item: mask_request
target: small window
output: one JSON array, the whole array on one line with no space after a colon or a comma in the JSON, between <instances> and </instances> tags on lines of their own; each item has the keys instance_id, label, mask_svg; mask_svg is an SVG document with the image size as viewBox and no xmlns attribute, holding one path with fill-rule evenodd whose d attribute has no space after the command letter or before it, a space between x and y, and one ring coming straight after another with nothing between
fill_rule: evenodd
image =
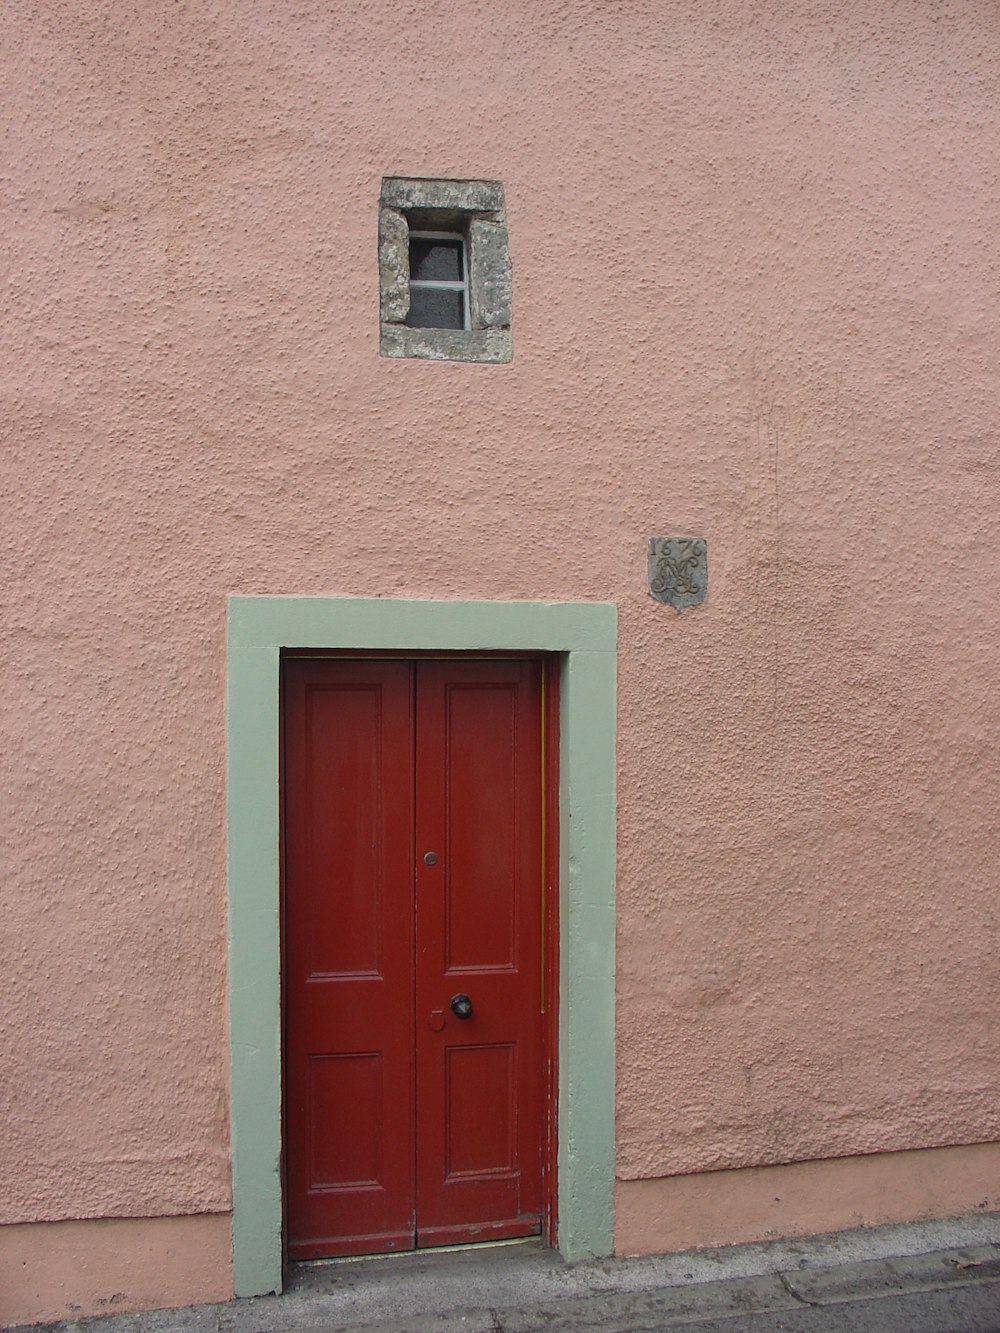
<instances>
[{"instance_id":1,"label":"small window","mask_svg":"<svg viewBox=\"0 0 1000 1333\"><path fill-rule=\"evenodd\" d=\"M499 181L385 177L382 182L379 219L380 351L383 356L478 362L509 362L512 358L511 311L512 289L503 186Z\"/></svg>"},{"instance_id":2,"label":"small window","mask_svg":"<svg viewBox=\"0 0 1000 1333\"><path fill-rule=\"evenodd\" d=\"M460 234L445 232L415 231L411 229L409 235L410 304L405 322L408 327L425 328L469 329L467 277L464 239Z\"/></svg>"}]
</instances>

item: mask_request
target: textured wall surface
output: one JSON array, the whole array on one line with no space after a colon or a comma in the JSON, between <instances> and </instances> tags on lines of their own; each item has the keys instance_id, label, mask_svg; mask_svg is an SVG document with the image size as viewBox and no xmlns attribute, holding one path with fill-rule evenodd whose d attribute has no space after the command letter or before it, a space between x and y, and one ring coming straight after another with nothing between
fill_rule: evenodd
<instances>
[{"instance_id":1,"label":"textured wall surface","mask_svg":"<svg viewBox=\"0 0 1000 1333\"><path fill-rule=\"evenodd\" d=\"M146 1219L132 1218L0 1226L0 1328L41 1321L76 1320L89 1315L121 1314L133 1310L231 1299L231 1227L227 1216L219 1214Z\"/></svg>"},{"instance_id":2,"label":"textured wall surface","mask_svg":"<svg viewBox=\"0 0 1000 1333\"><path fill-rule=\"evenodd\" d=\"M3 1221L214 1211L229 1205L224 944L224 600L227 592L617 600L621 615L619 1173L625 1179L1000 1138L997 761L1000 738L1000 442L997 431L1000 348L1000 11L991 0L744 4L741 0L428 0L424 2L8 0L3 9L3 209L8 265L2 381L4 653L3 950ZM503 367L378 358L377 201L382 174L502 179L514 269L514 363ZM708 536L712 579L708 603L678 616L646 592L646 538L677 532Z\"/></svg>"},{"instance_id":3,"label":"textured wall surface","mask_svg":"<svg viewBox=\"0 0 1000 1333\"><path fill-rule=\"evenodd\" d=\"M792 1236L804 1236L939 1218L1000 1211L1000 1144L990 1143L794 1162L780 1165L690 1173L652 1179L618 1181L616 1201L616 1250L624 1255L676 1252Z\"/></svg>"}]
</instances>

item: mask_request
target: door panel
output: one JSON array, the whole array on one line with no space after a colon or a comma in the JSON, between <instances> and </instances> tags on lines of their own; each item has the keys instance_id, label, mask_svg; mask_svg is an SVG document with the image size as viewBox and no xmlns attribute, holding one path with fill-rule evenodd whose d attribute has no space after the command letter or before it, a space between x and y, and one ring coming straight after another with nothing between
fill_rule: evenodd
<instances>
[{"instance_id":1,"label":"door panel","mask_svg":"<svg viewBox=\"0 0 1000 1333\"><path fill-rule=\"evenodd\" d=\"M286 907L285 912L286 1180L288 1253L292 1258L398 1249L470 1239L529 1234L540 1230L545 1065L540 1012L542 972L541 671L537 661L292 660L285 664ZM472 1015L463 1020L452 1013L451 999L460 993L472 998Z\"/></svg>"},{"instance_id":2,"label":"door panel","mask_svg":"<svg viewBox=\"0 0 1000 1333\"><path fill-rule=\"evenodd\" d=\"M292 661L285 664L286 883L285 888L285 1089L287 1232L289 1257L308 1258L325 1254L404 1249L413 1245L412 955L412 702L409 666L405 663Z\"/></svg>"},{"instance_id":3,"label":"door panel","mask_svg":"<svg viewBox=\"0 0 1000 1333\"><path fill-rule=\"evenodd\" d=\"M499 661L486 663L432 662L421 664L416 693L419 724L417 755L417 1103L420 1140L417 1161L418 1243L448 1243L481 1235L522 1235L538 1229L541 1207L541 772L540 668L536 662ZM473 1007L471 1018L459 1021L448 1007L455 994L469 994ZM443 1010L447 1019L442 1033L434 1031L428 1016ZM437 863L427 867L422 858L427 850L439 853Z\"/></svg>"}]
</instances>

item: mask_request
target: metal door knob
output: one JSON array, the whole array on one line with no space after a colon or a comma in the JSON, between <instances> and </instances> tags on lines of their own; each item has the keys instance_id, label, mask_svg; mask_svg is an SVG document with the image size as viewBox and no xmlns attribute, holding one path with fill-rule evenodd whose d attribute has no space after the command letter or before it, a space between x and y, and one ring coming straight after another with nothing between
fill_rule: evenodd
<instances>
[{"instance_id":1,"label":"metal door knob","mask_svg":"<svg viewBox=\"0 0 1000 1333\"><path fill-rule=\"evenodd\" d=\"M460 1019L465 1020L472 1016L473 1008L471 999L467 994L459 993L452 997L450 1004L452 1012Z\"/></svg>"}]
</instances>

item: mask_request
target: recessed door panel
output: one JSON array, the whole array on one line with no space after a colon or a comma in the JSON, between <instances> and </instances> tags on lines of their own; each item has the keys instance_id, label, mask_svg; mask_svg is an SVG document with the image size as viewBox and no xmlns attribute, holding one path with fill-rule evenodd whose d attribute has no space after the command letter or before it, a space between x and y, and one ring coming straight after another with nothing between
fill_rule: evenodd
<instances>
[{"instance_id":1,"label":"recessed door panel","mask_svg":"<svg viewBox=\"0 0 1000 1333\"><path fill-rule=\"evenodd\" d=\"M313 883L312 928L307 941L309 976L380 976L385 870L382 849L385 815L384 777L385 741L382 712L385 681L358 682L337 685L312 683L305 693L306 712L302 828L308 840L307 852ZM344 885L367 885L365 892L344 892Z\"/></svg>"},{"instance_id":2,"label":"recessed door panel","mask_svg":"<svg viewBox=\"0 0 1000 1333\"><path fill-rule=\"evenodd\" d=\"M446 1182L500 1173L509 1174L517 1169L515 1047L510 1043L490 1046L450 1046L447 1051L445 1071ZM483 1118L484 1103L489 1105L489 1115Z\"/></svg>"},{"instance_id":3,"label":"recessed door panel","mask_svg":"<svg viewBox=\"0 0 1000 1333\"><path fill-rule=\"evenodd\" d=\"M285 663L285 1085L287 1240L290 1258L393 1250L481 1238L530 1234L540 1230L546 1055L542 1038L542 775L540 663L525 661L292 659Z\"/></svg>"},{"instance_id":4,"label":"recessed door panel","mask_svg":"<svg viewBox=\"0 0 1000 1333\"><path fill-rule=\"evenodd\" d=\"M443 753L434 752L432 761L444 772L444 804L445 854L442 871L446 898L446 938L444 964L448 972L477 967L508 968L516 967L518 842L522 834L517 822L518 682L483 682L449 678L443 686Z\"/></svg>"},{"instance_id":5,"label":"recessed door panel","mask_svg":"<svg viewBox=\"0 0 1000 1333\"><path fill-rule=\"evenodd\" d=\"M380 1052L311 1056L309 1062L308 1112L309 1116L309 1167L308 1182L310 1190L384 1187L383 1155L384 1127L382 1118L383 1096L383 1058ZM340 1110L344 1105L352 1108L352 1133L330 1134L330 1126L338 1121Z\"/></svg>"}]
</instances>

